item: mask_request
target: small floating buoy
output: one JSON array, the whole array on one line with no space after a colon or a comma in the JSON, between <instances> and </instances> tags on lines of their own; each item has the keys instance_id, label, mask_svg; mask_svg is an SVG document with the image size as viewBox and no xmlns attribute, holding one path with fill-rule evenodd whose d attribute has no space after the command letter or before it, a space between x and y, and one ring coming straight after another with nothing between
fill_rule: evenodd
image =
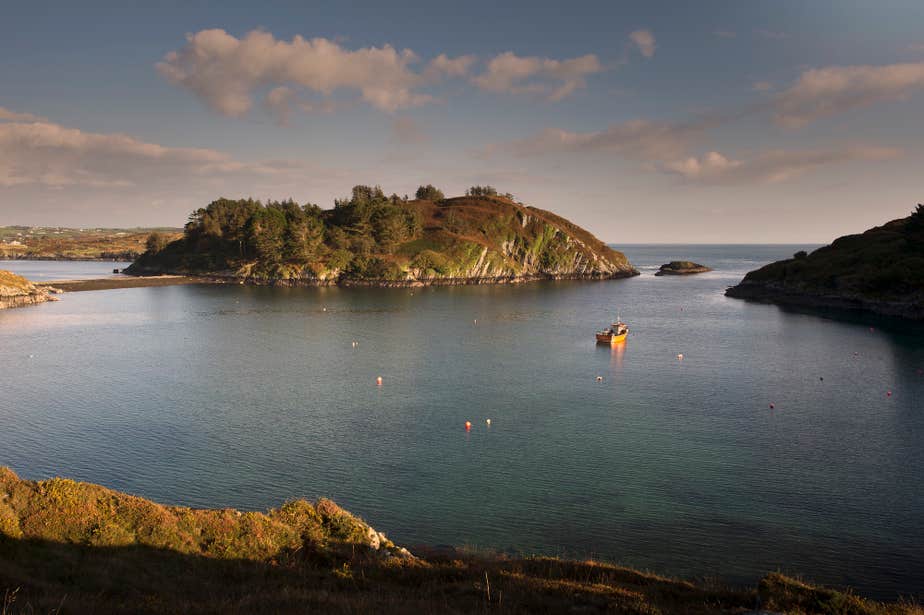
<instances>
[{"instance_id":1,"label":"small floating buoy","mask_svg":"<svg viewBox=\"0 0 924 615\"><path fill-rule=\"evenodd\" d=\"M679 360L683 360L684 356L683 353L679 353L678 355L677 353L677 359Z\"/></svg>"},{"instance_id":2,"label":"small floating buoy","mask_svg":"<svg viewBox=\"0 0 924 615\"><path fill-rule=\"evenodd\" d=\"M774 403L770 403L769 406L770 409L774 409L775 408L775 404Z\"/></svg>"},{"instance_id":3,"label":"small floating buoy","mask_svg":"<svg viewBox=\"0 0 924 615\"><path fill-rule=\"evenodd\" d=\"M820 381L824 381L824 378L822 377L819 378Z\"/></svg>"},{"instance_id":4,"label":"small floating buoy","mask_svg":"<svg viewBox=\"0 0 924 615\"><path fill-rule=\"evenodd\" d=\"M476 325L477 325L477 319L474 319L473 324Z\"/></svg>"},{"instance_id":5,"label":"small floating buoy","mask_svg":"<svg viewBox=\"0 0 924 615\"><path fill-rule=\"evenodd\" d=\"M491 425L491 419L489 418L487 419L486 420L486 425L489 426Z\"/></svg>"},{"instance_id":6,"label":"small floating buoy","mask_svg":"<svg viewBox=\"0 0 924 615\"><path fill-rule=\"evenodd\" d=\"M891 397L892 396L892 392L891 391L887 391L886 395L887 397Z\"/></svg>"},{"instance_id":7,"label":"small floating buoy","mask_svg":"<svg viewBox=\"0 0 924 615\"><path fill-rule=\"evenodd\" d=\"M357 347L358 344L356 340L352 341L352 346L353 348Z\"/></svg>"},{"instance_id":8,"label":"small floating buoy","mask_svg":"<svg viewBox=\"0 0 924 615\"><path fill-rule=\"evenodd\" d=\"M465 423L465 427L466 431L470 431L471 429L471 423L470 421L466 421Z\"/></svg>"},{"instance_id":9,"label":"small floating buoy","mask_svg":"<svg viewBox=\"0 0 924 615\"><path fill-rule=\"evenodd\" d=\"M379 375L376 379L376 382L377 386L382 386L383 382L383 378L380 376Z\"/></svg>"},{"instance_id":10,"label":"small floating buoy","mask_svg":"<svg viewBox=\"0 0 924 615\"><path fill-rule=\"evenodd\" d=\"M596 378L596 382L601 382L605 379L601 376L597 376Z\"/></svg>"},{"instance_id":11,"label":"small floating buoy","mask_svg":"<svg viewBox=\"0 0 924 615\"><path fill-rule=\"evenodd\" d=\"M30 354L28 355L29 359L30 359L34 358L34 355L32 354Z\"/></svg>"},{"instance_id":12,"label":"small floating buoy","mask_svg":"<svg viewBox=\"0 0 924 615\"><path fill-rule=\"evenodd\" d=\"M321 309L323 310L321 311L326 312L327 310L327 308L325 307Z\"/></svg>"}]
</instances>

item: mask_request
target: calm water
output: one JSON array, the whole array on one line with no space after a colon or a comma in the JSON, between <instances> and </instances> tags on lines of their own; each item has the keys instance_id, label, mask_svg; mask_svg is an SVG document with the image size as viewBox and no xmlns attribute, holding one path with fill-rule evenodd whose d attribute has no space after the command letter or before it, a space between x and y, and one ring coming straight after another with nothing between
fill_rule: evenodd
<instances>
[{"instance_id":1,"label":"calm water","mask_svg":"<svg viewBox=\"0 0 924 615\"><path fill-rule=\"evenodd\" d=\"M8 270L34 281L39 281L73 279L93 279L111 276L114 268L122 269L128 266L129 262L109 261L46 261L6 260L0 259L0 269Z\"/></svg>"},{"instance_id":2,"label":"calm water","mask_svg":"<svg viewBox=\"0 0 924 615\"><path fill-rule=\"evenodd\" d=\"M623 248L645 275L623 281L422 289L279 289L224 286L178 286L64 294L60 302L0 313L0 461L30 479L61 474L177 504L265 509L293 497L330 496L403 544L453 544L523 552L597 557L677 575L713 575L748 583L777 568L827 583L848 584L878 598L924 592L924 380L924 335L919 328L863 320L839 321L728 299L721 292L755 266L792 254L799 246L629 246ZM618 312L633 330L624 348L597 347L591 335ZM717 268L713 273L687 278L654 278L657 264L685 257ZM32 263L52 278L61 263Z\"/></svg>"}]
</instances>

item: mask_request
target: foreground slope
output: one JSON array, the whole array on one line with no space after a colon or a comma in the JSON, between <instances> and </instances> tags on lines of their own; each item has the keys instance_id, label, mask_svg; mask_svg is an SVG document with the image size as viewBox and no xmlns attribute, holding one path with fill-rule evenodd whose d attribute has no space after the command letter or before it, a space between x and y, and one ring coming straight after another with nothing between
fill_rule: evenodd
<instances>
[{"instance_id":1,"label":"foreground slope","mask_svg":"<svg viewBox=\"0 0 924 615\"><path fill-rule=\"evenodd\" d=\"M262 204L251 200L235 201L221 199L192 214L183 239L147 250L126 272L137 275L173 273L258 283L297 285L340 284L397 286L435 284L506 283L545 279L606 279L632 276L638 273L623 254L610 248L587 231L550 212L526 206L502 196L470 196L454 198L424 198L409 200L384 196L380 190L357 185L350 200L338 201L335 209L323 210L311 205L300 206L292 202Z\"/></svg>"},{"instance_id":2,"label":"foreground slope","mask_svg":"<svg viewBox=\"0 0 924 615\"><path fill-rule=\"evenodd\" d=\"M894 220L860 234L844 236L810 254L798 253L792 258L773 263L747 274L740 284L727 290L726 294L731 297L802 306L861 310L885 315L924 321L924 206L918 204L916 212L906 218Z\"/></svg>"},{"instance_id":3,"label":"foreground slope","mask_svg":"<svg viewBox=\"0 0 924 615\"><path fill-rule=\"evenodd\" d=\"M890 614L923 615L920 608L904 604L884 605L839 592L813 587L777 574L768 575L756 589L736 589L671 579L599 562L538 558L516 559L470 555L452 550L428 554L425 549L412 555L327 499L313 504L299 499L264 513L167 507L95 485L59 478L36 482L19 479L10 469L0 468L0 595L4 596L1 612L141 613L210 612L235 613L269 612L506 613L746 613L759 604L766 609L797 613Z\"/></svg>"}]
</instances>

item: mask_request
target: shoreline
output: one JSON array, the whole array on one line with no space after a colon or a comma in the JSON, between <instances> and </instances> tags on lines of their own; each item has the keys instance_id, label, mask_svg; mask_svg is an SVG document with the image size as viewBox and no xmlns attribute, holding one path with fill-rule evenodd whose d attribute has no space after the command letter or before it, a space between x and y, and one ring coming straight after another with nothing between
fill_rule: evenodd
<instances>
[{"instance_id":1,"label":"shoreline","mask_svg":"<svg viewBox=\"0 0 924 615\"><path fill-rule=\"evenodd\" d=\"M377 278L363 279L338 277L330 279L314 278L281 278L241 277L211 273L205 274L167 273L159 274L155 277L168 277L187 278L197 283L228 284L256 286L293 287L333 287L404 288L417 288L433 286L500 285L520 284L547 281L602 281L631 278L641 274L637 271L598 275L592 274L531 275L490 277L456 278L433 278L402 280L393 280ZM141 278L154 277L147 274L124 273L119 275Z\"/></svg>"},{"instance_id":2,"label":"shoreline","mask_svg":"<svg viewBox=\"0 0 924 615\"><path fill-rule=\"evenodd\" d=\"M775 288L771 285L742 282L735 286L728 287L724 294L728 297L752 302L819 310L841 310L855 313L897 318L919 322L924 321L924 306L910 302L873 301L862 297L851 297L839 295L819 295L808 293L798 293L782 288Z\"/></svg>"}]
</instances>

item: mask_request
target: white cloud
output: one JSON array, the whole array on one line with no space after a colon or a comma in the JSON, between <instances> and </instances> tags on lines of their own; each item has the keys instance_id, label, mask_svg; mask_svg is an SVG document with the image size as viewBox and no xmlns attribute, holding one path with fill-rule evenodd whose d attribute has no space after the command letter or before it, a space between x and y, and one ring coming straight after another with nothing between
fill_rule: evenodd
<instances>
[{"instance_id":1,"label":"white cloud","mask_svg":"<svg viewBox=\"0 0 924 615\"><path fill-rule=\"evenodd\" d=\"M873 66L854 66L830 67L805 71L793 85L778 96L775 102L776 118L780 124L792 127L798 127L815 120L857 108L870 106L874 103L907 99L916 90L924 89L924 62Z\"/></svg>"},{"instance_id":2,"label":"white cloud","mask_svg":"<svg viewBox=\"0 0 924 615\"><path fill-rule=\"evenodd\" d=\"M29 113L18 113L0 106L0 121L31 122L39 122L46 121L45 118Z\"/></svg>"},{"instance_id":3,"label":"white cloud","mask_svg":"<svg viewBox=\"0 0 924 615\"><path fill-rule=\"evenodd\" d=\"M328 98L339 90L358 91L363 101L388 113L434 101L432 96L416 91L427 79L412 67L420 60L410 49L398 50L389 45L348 50L336 42L323 38L306 39L297 35L290 41L278 40L270 33L254 30L239 39L221 29L210 29L188 35L186 45L179 50L170 52L156 65L160 73L172 83L189 90L216 111L229 116L240 116L251 110L254 92L262 88L299 87ZM466 57L452 59L442 55L429 64L430 75L458 75L468 69L473 59Z\"/></svg>"},{"instance_id":4,"label":"white cloud","mask_svg":"<svg viewBox=\"0 0 924 615\"><path fill-rule=\"evenodd\" d=\"M496 56L489 61L485 71L472 79L473 83L484 90L507 93L533 93L545 95L550 101L559 101L585 85L587 75L601 72L603 68L596 55L590 54L566 60L556 60L547 58L518 56L512 52L506 52Z\"/></svg>"},{"instance_id":5,"label":"white cloud","mask_svg":"<svg viewBox=\"0 0 924 615\"><path fill-rule=\"evenodd\" d=\"M636 46L641 54L646 58L650 58L654 55L656 47L655 37L651 31L646 29L640 29L630 33L629 38Z\"/></svg>"},{"instance_id":6,"label":"white cloud","mask_svg":"<svg viewBox=\"0 0 924 615\"><path fill-rule=\"evenodd\" d=\"M454 58L450 58L443 53L430 61L423 74L429 78L437 78L442 76L453 77L462 77L468 74L476 59L475 55L465 55Z\"/></svg>"},{"instance_id":7,"label":"white cloud","mask_svg":"<svg viewBox=\"0 0 924 615\"><path fill-rule=\"evenodd\" d=\"M761 154L749 160L734 160L714 151L700 157L691 157L661 164L662 170L678 175L689 181L707 184L779 183L796 178L817 167L854 161L881 161L895 158L903 154L899 149L871 146L855 146L837 149L791 151L785 150L772 150Z\"/></svg>"}]
</instances>

